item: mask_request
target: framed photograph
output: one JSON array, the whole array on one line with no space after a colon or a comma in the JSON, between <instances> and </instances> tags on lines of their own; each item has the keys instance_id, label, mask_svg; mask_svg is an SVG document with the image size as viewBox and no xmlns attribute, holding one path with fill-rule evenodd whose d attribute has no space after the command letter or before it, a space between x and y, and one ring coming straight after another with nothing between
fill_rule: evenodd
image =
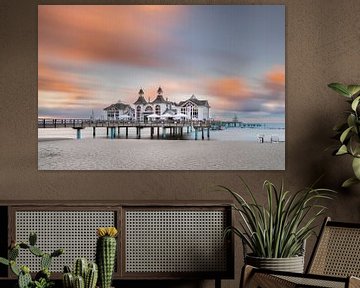
<instances>
[{"instance_id":1,"label":"framed photograph","mask_svg":"<svg viewBox=\"0 0 360 288\"><path fill-rule=\"evenodd\" d=\"M285 170L285 5L38 5L38 170Z\"/></svg>"}]
</instances>

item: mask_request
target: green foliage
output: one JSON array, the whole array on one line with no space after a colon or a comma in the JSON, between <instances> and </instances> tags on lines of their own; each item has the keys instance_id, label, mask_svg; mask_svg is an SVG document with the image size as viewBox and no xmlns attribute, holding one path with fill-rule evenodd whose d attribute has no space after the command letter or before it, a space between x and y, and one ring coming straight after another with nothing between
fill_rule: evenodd
<instances>
[{"instance_id":1,"label":"green foliage","mask_svg":"<svg viewBox=\"0 0 360 288\"><path fill-rule=\"evenodd\" d=\"M8 266L10 264L8 259L1 257L0 258L0 263Z\"/></svg>"},{"instance_id":2,"label":"green foliage","mask_svg":"<svg viewBox=\"0 0 360 288\"><path fill-rule=\"evenodd\" d=\"M349 155L353 157L353 161L352 166L355 177L352 177L343 182L342 187L348 187L352 185L360 183L360 164L358 159L360 159L360 114L360 109L359 105L360 101L360 85L346 85L339 83L332 83L327 86L348 99L345 100L349 103L350 107L349 111L347 111L347 118L345 122L338 125L334 128L338 136L339 142L339 147L334 151L334 155L338 156L345 155Z\"/></svg>"},{"instance_id":3,"label":"green foliage","mask_svg":"<svg viewBox=\"0 0 360 288\"><path fill-rule=\"evenodd\" d=\"M50 254L43 252L39 247L35 246L37 237L35 233L30 233L29 240L29 244L22 242L18 243L12 242L8 252L8 259L0 257L0 264L3 264L9 266L14 274L18 277L18 288L49 288L53 286L53 282L50 279L50 273L49 268L53 257L59 256L63 253L63 249L59 249ZM20 249L27 250L34 255L41 258L41 270L36 275L34 281L32 280L29 267L24 265L20 267L16 262Z\"/></svg>"},{"instance_id":4,"label":"green foliage","mask_svg":"<svg viewBox=\"0 0 360 288\"><path fill-rule=\"evenodd\" d=\"M32 287L33 288L50 288L54 286L54 282L51 282L44 278L42 278L38 280L33 282Z\"/></svg>"},{"instance_id":5,"label":"green foliage","mask_svg":"<svg viewBox=\"0 0 360 288\"><path fill-rule=\"evenodd\" d=\"M253 193L246 183L241 179L245 187L246 193L251 197L251 201L247 201L238 193L224 186L220 186L221 189L230 193L237 202L232 207L240 214L239 228L233 226L226 229L225 234L231 232L242 239L243 243L249 247L253 254L253 256L271 258L286 258L301 255L304 243L314 232L316 219L324 213L326 207L318 204L318 201L324 199L331 199L331 195L334 191L326 189L305 188L295 193L291 193L284 190L283 183L279 189L267 179L264 183L263 186L267 194L267 205L264 206L258 203Z\"/></svg>"}]
</instances>

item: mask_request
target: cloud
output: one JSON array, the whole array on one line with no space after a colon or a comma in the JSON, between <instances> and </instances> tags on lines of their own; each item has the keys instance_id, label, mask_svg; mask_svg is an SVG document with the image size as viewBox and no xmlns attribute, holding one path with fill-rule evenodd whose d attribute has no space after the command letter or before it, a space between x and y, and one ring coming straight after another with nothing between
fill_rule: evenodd
<instances>
[{"instance_id":1,"label":"cloud","mask_svg":"<svg viewBox=\"0 0 360 288\"><path fill-rule=\"evenodd\" d=\"M50 59L59 59L71 61L94 62L106 62L155 67L170 65L170 58L167 63L166 57L160 57L160 50L170 46L173 40L170 33L170 29L177 20L182 10L181 6L171 5L161 6L145 5L38 5L39 32L39 61ZM153 29L146 29L147 23L151 23Z\"/></svg>"},{"instance_id":2,"label":"cloud","mask_svg":"<svg viewBox=\"0 0 360 288\"><path fill-rule=\"evenodd\" d=\"M269 91L269 95L274 95L280 97L284 96L285 90L285 67L283 66L273 66L272 69L265 74L264 84L263 84L265 89Z\"/></svg>"},{"instance_id":3,"label":"cloud","mask_svg":"<svg viewBox=\"0 0 360 288\"><path fill-rule=\"evenodd\" d=\"M98 83L94 78L76 73L70 72L65 69L61 69L44 64L39 64L38 69L38 104L39 108L51 108L68 109L72 107L85 105L91 107L100 103L96 98L95 92L98 88Z\"/></svg>"},{"instance_id":4,"label":"cloud","mask_svg":"<svg viewBox=\"0 0 360 288\"><path fill-rule=\"evenodd\" d=\"M232 77L224 77L222 78L218 78L209 80L207 84L207 90L209 94L218 97L222 100L238 100L245 99L251 97L251 93L247 83L244 79Z\"/></svg>"},{"instance_id":5,"label":"cloud","mask_svg":"<svg viewBox=\"0 0 360 288\"><path fill-rule=\"evenodd\" d=\"M207 81L207 92L210 96L210 105L215 109L222 111L228 110L229 111L254 112L279 113L284 113L285 109L285 74L284 67L277 65L265 72L263 77L255 84L251 85L249 81L244 78L226 77L212 79Z\"/></svg>"}]
</instances>

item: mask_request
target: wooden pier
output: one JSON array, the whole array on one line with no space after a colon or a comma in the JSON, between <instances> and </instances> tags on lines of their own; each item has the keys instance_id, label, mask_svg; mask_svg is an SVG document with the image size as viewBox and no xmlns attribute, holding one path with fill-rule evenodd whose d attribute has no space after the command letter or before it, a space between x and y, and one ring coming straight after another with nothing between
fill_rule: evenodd
<instances>
[{"instance_id":1,"label":"wooden pier","mask_svg":"<svg viewBox=\"0 0 360 288\"><path fill-rule=\"evenodd\" d=\"M146 128L150 129L150 136L152 140L155 136L159 139L162 138L166 138L167 134L174 138L181 138L184 133L189 133L194 131L195 139L197 141L200 137L204 141L206 132L206 139L210 139L210 133L211 123L208 121L172 121L144 122L117 120L102 120L80 119L48 119L38 118L38 128L72 128L76 130L77 139L81 139L81 130L87 128L93 128L93 137L96 138L96 128L106 128L106 135L110 138L116 138L116 135L120 135L120 129L125 127L125 136L128 138L130 128L136 129L136 138L141 140L141 133L142 129ZM187 132L183 132L185 128Z\"/></svg>"}]
</instances>

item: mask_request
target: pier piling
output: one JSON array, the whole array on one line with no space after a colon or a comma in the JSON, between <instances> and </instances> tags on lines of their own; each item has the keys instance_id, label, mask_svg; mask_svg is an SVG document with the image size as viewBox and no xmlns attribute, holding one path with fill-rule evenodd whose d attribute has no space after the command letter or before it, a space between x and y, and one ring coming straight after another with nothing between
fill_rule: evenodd
<instances>
[{"instance_id":1,"label":"pier piling","mask_svg":"<svg viewBox=\"0 0 360 288\"><path fill-rule=\"evenodd\" d=\"M76 129L76 139L81 139L81 130L84 128L80 127L73 127L73 129Z\"/></svg>"},{"instance_id":2,"label":"pier piling","mask_svg":"<svg viewBox=\"0 0 360 288\"><path fill-rule=\"evenodd\" d=\"M128 139L128 127L126 127L126 139Z\"/></svg>"},{"instance_id":3,"label":"pier piling","mask_svg":"<svg viewBox=\"0 0 360 288\"><path fill-rule=\"evenodd\" d=\"M93 127L93 138L97 137L96 136L96 127Z\"/></svg>"},{"instance_id":4,"label":"pier piling","mask_svg":"<svg viewBox=\"0 0 360 288\"><path fill-rule=\"evenodd\" d=\"M204 128L203 127L201 128L202 134L202 140L204 140Z\"/></svg>"},{"instance_id":5,"label":"pier piling","mask_svg":"<svg viewBox=\"0 0 360 288\"><path fill-rule=\"evenodd\" d=\"M138 131L138 139L141 139L141 129L139 126Z\"/></svg>"}]
</instances>

